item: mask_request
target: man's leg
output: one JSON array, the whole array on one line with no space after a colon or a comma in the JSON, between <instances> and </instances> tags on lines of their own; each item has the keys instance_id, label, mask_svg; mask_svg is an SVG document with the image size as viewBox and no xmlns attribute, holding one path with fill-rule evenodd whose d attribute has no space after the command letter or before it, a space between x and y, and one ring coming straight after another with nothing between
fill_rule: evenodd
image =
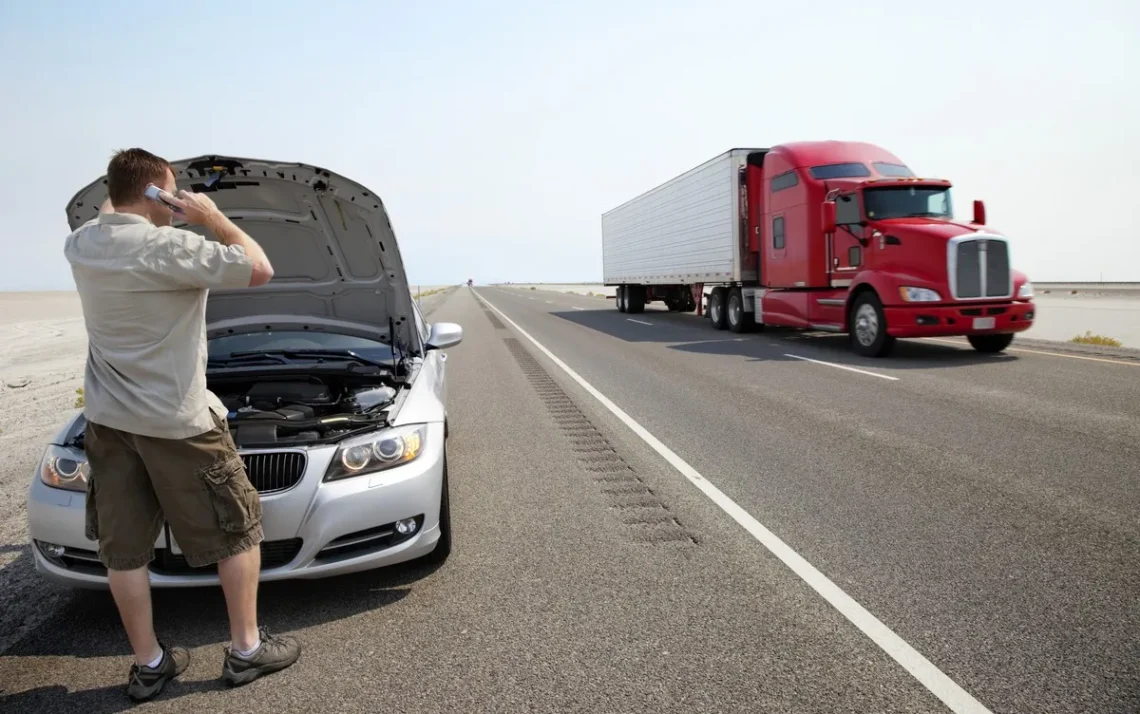
<instances>
[{"instance_id":1,"label":"man's leg","mask_svg":"<svg viewBox=\"0 0 1140 714\"><path fill-rule=\"evenodd\" d=\"M252 650L258 645L257 600L261 555L259 547L253 547L243 552L225 559L218 563L219 574L226 601L231 633L232 648L240 652L247 652Z\"/></svg>"},{"instance_id":2,"label":"man's leg","mask_svg":"<svg viewBox=\"0 0 1140 714\"><path fill-rule=\"evenodd\" d=\"M149 665L157 660L162 653L154 631L148 569L144 566L131 570L108 570L110 588L135 657L135 661L140 667Z\"/></svg>"},{"instance_id":3,"label":"man's leg","mask_svg":"<svg viewBox=\"0 0 1140 714\"><path fill-rule=\"evenodd\" d=\"M135 700L148 700L160 693L167 682L180 674L188 666L189 654L184 648L163 648L154 633L149 578L147 567L154 555L153 546L161 527L162 513L143 460L135 448L135 436L89 422L85 431L85 447L91 468L87 495L86 522L87 537L98 542L100 560L107 567L110 588L134 654L135 663L129 672L128 693Z\"/></svg>"}]
</instances>

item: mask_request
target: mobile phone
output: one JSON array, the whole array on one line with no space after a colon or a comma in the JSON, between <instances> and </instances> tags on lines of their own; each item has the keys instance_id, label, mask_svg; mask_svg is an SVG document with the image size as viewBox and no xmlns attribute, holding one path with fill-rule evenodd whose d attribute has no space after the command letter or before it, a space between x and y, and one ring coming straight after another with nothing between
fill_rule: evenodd
<instances>
[{"instance_id":1,"label":"mobile phone","mask_svg":"<svg viewBox=\"0 0 1140 714\"><path fill-rule=\"evenodd\" d=\"M147 185L144 194L150 200L163 204L174 212L181 214L182 210L178 205L174 203L174 197L168 192L151 183Z\"/></svg>"}]
</instances>

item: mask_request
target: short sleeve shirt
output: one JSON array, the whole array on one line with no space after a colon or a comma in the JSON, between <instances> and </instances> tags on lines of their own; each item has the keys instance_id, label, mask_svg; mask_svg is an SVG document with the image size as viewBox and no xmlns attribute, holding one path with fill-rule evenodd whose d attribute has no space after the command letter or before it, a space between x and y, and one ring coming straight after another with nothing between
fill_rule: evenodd
<instances>
[{"instance_id":1,"label":"short sleeve shirt","mask_svg":"<svg viewBox=\"0 0 1140 714\"><path fill-rule=\"evenodd\" d=\"M70 264L82 305L89 347L85 373L85 416L89 421L138 435L172 439L191 438L212 428L211 411L225 415L224 406L206 387L205 372L207 357L205 318L206 299L210 288L247 288L252 274L252 262L241 246L224 245L187 230L156 226L144 217L125 213L105 213L81 226L67 237L64 252Z\"/></svg>"}]
</instances>

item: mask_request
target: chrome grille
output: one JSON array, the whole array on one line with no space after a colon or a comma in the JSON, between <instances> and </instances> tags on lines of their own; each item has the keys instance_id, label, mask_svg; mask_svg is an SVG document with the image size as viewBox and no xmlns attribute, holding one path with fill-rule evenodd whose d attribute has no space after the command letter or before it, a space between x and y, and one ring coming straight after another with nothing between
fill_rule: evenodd
<instances>
[{"instance_id":1,"label":"chrome grille","mask_svg":"<svg viewBox=\"0 0 1140 714\"><path fill-rule=\"evenodd\" d=\"M302 452L291 451L287 452L269 452L241 454L250 481L259 493L268 493L290 489L299 483L305 473L306 455Z\"/></svg>"},{"instance_id":2,"label":"chrome grille","mask_svg":"<svg viewBox=\"0 0 1140 714\"><path fill-rule=\"evenodd\" d=\"M952 241L949 252L949 267L954 299L988 299L1012 297L1012 288L1008 244L1004 239L990 236L973 236Z\"/></svg>"}]
</instances>

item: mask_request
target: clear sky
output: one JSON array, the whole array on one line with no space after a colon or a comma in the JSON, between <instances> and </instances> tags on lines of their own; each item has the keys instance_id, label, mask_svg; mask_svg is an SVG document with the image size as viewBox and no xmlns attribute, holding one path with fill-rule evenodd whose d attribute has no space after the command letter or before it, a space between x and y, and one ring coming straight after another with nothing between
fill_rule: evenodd
<instances>
[{"instance_id":1,"label":"clear sky","mask_svg":"<svg viewBox=\"0 0 1140 714\"><path fill-rule=\"evenodd\" d=\"M318 164L349 176L381 194L389 208L413 283L597 280L601 275L600 213L733 146L764 146L794 140L847 139L875 142L896 153L920 174L951 178L959 217L968 217L973 198L986 199L990 223L1014 238L1015 264L1036 280L1140 280L1140 231L1132 217L1140 184L1140 2L1099 0L1083 5L1005 0L940 2L780 2L703 0L684 2L321 2L133 3L0 0L0 141L3 147L0 289L69 289L74 286L62 252L66 202L78 188L103 173L112 150L138 145L171 159L216 153Z\"/></svg>"}]
</instances>

